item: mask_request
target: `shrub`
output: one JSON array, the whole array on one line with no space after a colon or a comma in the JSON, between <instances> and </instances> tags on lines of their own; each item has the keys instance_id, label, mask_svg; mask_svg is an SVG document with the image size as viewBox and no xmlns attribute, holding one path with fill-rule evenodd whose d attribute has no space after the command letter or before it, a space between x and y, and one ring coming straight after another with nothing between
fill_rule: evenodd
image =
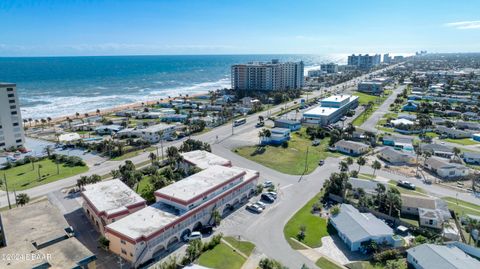
<instances>
[{"instance_id":1,"label":"shrub","mask_svg":"<svg viewBox=\"0 0 480 269\"><path fill-rule=\"evenodd\" d=\"M385 261L397 259L399 256L399 254L398 250L394 249L390 249L375 253L374 252L373 259L376 263L377 262L384 264L387 262Z\"/></svg>"},{"instance_id":2,"label":"shrub","mask_svg":"<svg viewBox=\"0 0 480 269\"><path fill-rule=\"evenodd\" d=\"M288 141L284 141L283 143L282 141L282 147L284 148L288 148Z\"/></svg>"}]
</instances>

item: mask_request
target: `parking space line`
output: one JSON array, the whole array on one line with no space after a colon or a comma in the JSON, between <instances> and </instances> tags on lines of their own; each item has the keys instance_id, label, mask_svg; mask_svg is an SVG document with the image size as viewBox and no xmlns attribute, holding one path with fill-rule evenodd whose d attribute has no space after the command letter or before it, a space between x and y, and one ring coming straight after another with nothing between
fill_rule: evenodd
<instances>
[{"instance_id":1,"label":"parking space line","mask_svg":"<svg viewBox=\"0 0 480 269\"><path fill-rule=\"evenodd\" d=\"M290 187L294 185L293 184L289 184L280 188L281 190L282 188L282 190Z\"/></svg>"}]
</instances>

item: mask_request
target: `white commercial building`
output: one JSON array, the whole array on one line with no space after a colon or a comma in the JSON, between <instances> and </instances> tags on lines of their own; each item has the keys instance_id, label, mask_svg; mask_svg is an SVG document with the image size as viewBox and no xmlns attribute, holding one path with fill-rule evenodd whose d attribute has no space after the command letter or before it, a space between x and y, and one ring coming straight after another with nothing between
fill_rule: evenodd
<instances>
[{"instance_id":1,"label":"white commercial building","mask_svg":"<svg viewBox=\"0 0 480 269\"><path fill-rule=\"evenodd\" d=\"M229 167L233 166L230 160L223 158L219 156L203 150L196 150L194 151L186 152L180 154L183 158L183 162L186 167L195 166L201 169L206 169L214 165L219 165Z\"/></svg>"},{"instance_id":2,"label":"white commercial building","mask_svg":"<svg viewBox=\"0 0 480 269\"><path fill-rule=\"evenodd\" d=\"M351 66L355 66L360 69L369 69L381 63L381 56L380 54L372 55L367 54L363 55L359 54L358 56L353 54L350 56L348 56L348 65Z\"/></svg>"},{"instance_id":3,"label":"white commercial building","mask_svg":"<svg viewBox=\"0 0 480 269\"><path fill-rule=\"evenodd\" d=\"M101 234L104 234L105 230L104 231L105 226L118 220L128 215L145 207L146 205L146 201L121 181L118 179L110 180L84 186L81 194L84 200L83 207L87 216Z\"/></svg>"},{"instance_id":4,"label":"white commercial building","mask_svg":"<svg viewBox=\"0 0 480 269\"><path fill-rule=\"evenodd\" d=\"M18 96L16 90L16 84L10 83L0 83L0 150L4 150L10 148L17 148L23 146L25 142L25 138L23 129L22 124L22 119L19 104Z\"/></svg>"},{"instance_id":5,"label":"white commercial building","mask_svg":"<svg viewBox=\"0 0 480 269\"><path fill-rule=\"evenodd\" d=\"M162 139L166 139L170 138L175 131L175 125L161 124L156 124L158 125L153 125L148 127L144 129L137 129L138 133L139 136L145 140L151 143L156 143L160 141Z\"/></svg>"},{"instance_id":6,"label":"white commercial building","mask_svg":"<svg viewBox=\"0 0 480 269\"><path fill-rule=\"evenodd\" d=\"M304 123L318 125L327 125L336 122L350 110L355 109L358 105L358 97L349 95L334 95L336 96L331 96L322 100L320 106L314 108L304 112L302 121Z\"/></svg>"},{"instance_id":7,"label":"white commercial building","mask_svg":"<svg viewBox=\"0 0 480 269\"><path fill-rule=\"evenodd\" d=\"M268 91L294 89L301 89L304 84L304 62L287 62L281 63L277 60L273 60L270 62L252 62L245 64L236 64L231 67L231 77L232 89L237 90Z\"/></svg>"},{"instance_id":8,"label":"white commercial building","mask_svg":"<svg viewBox=\"0 0 480 269\"><path fill-rule=\"evenodd\" d=\"M228 167L217 165L213 165L204 170L161 189L155 191L156 203L108 225L105 233L110 242L110 250L130 262L134 268L151 259L169 252L184 236L205 225L209 225L214 222L213 213L216 211L225 216L234 207L246 201L254 195L259 176L259 172L237 167Z\"/></svg>"}]
</instances>

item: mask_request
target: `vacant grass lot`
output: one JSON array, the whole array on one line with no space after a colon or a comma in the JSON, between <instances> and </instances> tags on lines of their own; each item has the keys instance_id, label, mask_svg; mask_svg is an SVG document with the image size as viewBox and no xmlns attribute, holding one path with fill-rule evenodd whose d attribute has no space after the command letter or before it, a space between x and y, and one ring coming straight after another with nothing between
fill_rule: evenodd
<instances>
[{"instance_id":1,"label":"vacant grass lot","mask_svg":"<svg viewBox=\"0 0 480 269\"><path fill-rule=\"evenodd\" d=\"M284 148L281 146L249 146L236 149L235 152L243 157L259 163L263 165L281 172L294 175L308 174L315 170L318 166L318 162L330 156L335 157L341 155L337 153L332 153L328 151L328 146L329 138L322 139L319 146L312 146L312 142L305 133L305 129L303 127L299 132L292 133L288 148ZM307 148L308 148L308 154L307 167L305 164Z\"/></svg>"},{"instance_id":2,"label":"vacant grass lot","mask_svg":"<svg viewBox=\"0 0 480 269\"><path fill-rule=\"evenodd\" d=\"M204 253L199 257L198 262L199 265L211 268L220 269L240 269L246 260L246 259L236 252L230 247L223 243L221 243L215 247L215 248Z\"/></svg>"},{"instance_id":3,"label":"vacant grass lot","mask_svg":"<svg viewBox=\"0 0 480 269\"><path fill-rule=\"evenodd\" d=\"M446 201L448 204L449 209L453 210L459 215L469 214L476 215L480 215L480 206L459 199L457 200L456 198L452 197L443 197L442 199Z\"/></svg>"},{"instance_id":4,"label":"vacant grass lot","mask_svg":"<svg viewBox=\"0 0 480 269\"><path fill-rule=\"evenodd\" d=\"M289 243L292 248L297 249L302 249L302 246L291 239L292 238L296 239L302 225L306 227L305 234L306 236L302 242L310 247L315 248L322 246L321 238L330 234L327 230L327 223L326 219L320 217L315 215L311 214L312 205L317 202L322 196L322 194L318 194L299 210L294 215L287 223L284 228L284 235L286 239Z\"/></svg>"},{"instance_id":5,"label":"vacant grass lot","mask_svg":"<svg viewBox=\"0 0 480 269\"><path fill-rule=\"evenodd\" d=\"M131 158L132 158L141 154L148 151L148 152L155 151L156 149L156 147L152 146L148 147L147 148L134 151L126 153L122 155L111 159L111 160L116 161L120 161L125 160Z\"/></svg>"},{"instance_id":6,"label":"vacant grass lot","mask_svg":"<svg viewBox=\"0 0 480 269\"><path fill-rule=\"evenodd\" d=\"M462 145L475 145L480 144L479 142L475 141L474 140L470 138L456 139L455 139L448 138L443 140L452 143L454 143Z\"/></svg>"},{"instance_id":7,"label":"vacant grass lot","mask_svg":"<svg viewBox=\"0 0 480 269\"><path fill-rule=\"evenodd\" d=\"M373 107L368 111L363 111L357 118L356 117L352 123L355 126L359 126L363 124L378 108L386 99L389 95L378 96L370 95L363 93L357 92L353 95L359 96L359 104L361 105L368 104L370 101L374 103Z\"/></svg>"},{"instance_id":8,"label":"vacant grass lot","mask_svg":"<svg viewBox=\"0 0 480 269\"><path fill-rule=\"evenodd\" d=\"M88 167L86 166L67 167L62 164L59 165L59 172L57 175L57 166L51 159L45 159L34 163L34 168L32 168L32 164L30 163L5 170L0 170L0 178L3 178L3 173L6 176L8 185L9 191L17 190L18 191L27 189L48 183L69 177L88 171ZM40 175L40 180L39 177L38 168L41 164ZM5 188L4 183L1 187L4 191Z\"/></svg>"},{"instance_id":9,"label":"vacant grass lot","mask_svg":"<svg viewBox=\"0 0 480 269\"><path fill-rule=\"evenodd\" d=\"M333 263L327 259L323 257L319 258L321 259L318 259L316 263L315 263L319 268L326 269L341 269L343 268Z\"/></svg>"}]
</instances>

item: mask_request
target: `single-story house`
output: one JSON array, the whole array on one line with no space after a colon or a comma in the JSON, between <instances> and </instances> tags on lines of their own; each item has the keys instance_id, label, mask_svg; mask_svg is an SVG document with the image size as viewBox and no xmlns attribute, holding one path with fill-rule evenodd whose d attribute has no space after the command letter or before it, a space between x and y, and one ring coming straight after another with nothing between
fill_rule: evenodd
<instances>
[{"instance_id":1,"label":"single-story house","mask_svg":"<svg viewBox=\"0 0 480 269\"><path fill-rule=\"evenodd\" d=\"M406 119L411 121L415 121L417 118L417 116L413 114L409 114L401 113L403 114L398 114L397 118L400 119Z\"/></svg>"},{"instance_id":2,"label":"single-story house","mask_svg":"<svg viewBox=\"0 0 480 269\"><path fill-rule=\"evenodd\" d=\"M463 115L462 115L464 119L471 120L479 120L480 118L478 114L470 111L463 113Z\"/></svg>"},{"instance_id":3,"label":"single-story house","mask_svg":"<svg viewBox=\"0 0 480 269\"><path fill-rule=\"evenodd\" d=\"M413 125L414 123L415 122L410 120L404 119L394 119L396 120L391 120L390 123L392 126L405 125Z\"/></svg>"},{"instance_id":4,"label":"single-story house","mask_svg":"<svg viewBox=\"0 0 480 269\"><path fill-rule=\"evenodd\" d=\"M70 142L82 139L78 133L65 133L60 135L59 134L58 141L62 143L63 142Z\"/></svg>"},{"instance_id":5,"label":"single-story house","mask_svg":"<svg viewBox=\"0 0 480 269\"><path fill-rule=\"evenodd\" d=\"M415 163L415 155L410 152L405 151L401 150L396 150L389 147L385 148L379 152L378 156L383 160L391 164L398 165L411 164Z\"/></svg>"},{"instance_id":6,"label":"single-story house","mask_svg":"<svg viewBox=\"0 0 480 269\"><path fill-rule=\"evenodd\" d=\"M458 139L463 138L468 138L472 137L472 133L467 131L465 131L458 129L453 128L449 128L445 126L436 126L435 130L437 134L445 135L450 138Z\"/></svg>"},{"instance_id":7,"label":"single-story house","mask_svg":"<svg viewBox=\"0 0 480 269\"><path fill-rule=\"evenodd\" d=\"M335 147L336 151L349 155L355 156L362 155L368 151L369 150L369 146L363 143L353 141L341 140L335 143Z\"/></svg>"},{"instance_id":8,"label":"single-story house","mask_svg":"<svg viewBox=\"0 0 480 269\"><path fill-rule=\"evenodd\" d=\"M274 127L283 128L287 128L293 131L299 130L301 127L301 122L299 121L284 119L278 119L274 121Z\"/></svg>"},{"instance_id":9,"label":"single-story house","mask_svg":"<svg viewBox=\"0 0 480 269\"><path fill-rule=\"evenodd\" d=\"M393 237L394 233L392 229L385 223L370 213L361 213L356 208L349 204L340 204L340 211L337 215L333 215L330 219L330 223L338 232L339 237L342 239L351 251L358 251L363 249L371 241L377 242L379 245L385 243L389 245L395 246L396 244Z\"/></svg>"},{"instance_id":10,"label":"single-story house","mask_svg":"<svg viewBox=\"0 0 480 269\"><path fill-rule=\"evenodd\" d=\"M473 134L472 137L473 140L476 141L480 142L480 134Z\"/></svg>"},{"instance_id":11,"label":"single-story house","mask_svg":"<svg viewBox=\"0 0 480 269\"><path fill-rule=\"evenodd\" d=\"M401 197L402 202L401 213L404 214L414 215L419 217L419 222L421 226L440 229L443 227L443 223L451 218L451 215L446 202L438 198L431 197L402 194Z\"/></svg>"},{"instance_id":12,"label":"single-story house","mask_svg":"<svg viewBox=\"0 0 480 269\"><path fill-rule=\"evenodd\" d=\"M463 159L466 163L471 164L480 164L480 153L470 152L467 152L463 153Z\"/></svg>"},{"instance_id":13,"label":"single-story house","mask_svg":"<svg viewBox=\"0 0 480 269\"><path fill-rule=\"evenodd\" d=\"M420 148L422 152L428 152L432 155L445 158L450 158L454 156L453 147L448 146L439 144L422 144L421 143Z\"/></svg>"},{"instance_id":14,"label":"single-story house","mask_svg":"<svg viewBox=\"0 0 480 269\"><path fill-rule=\"evenodd\" d=\"M417 111L418 107L418 106L415 102L411 101L408 101L407 104L405 104L402 108L403 111Z\"/></svg>"},{"instance_id":15,"label":"single-story house","mask_svg":"<svg viewBox=\"0 0 480 269\"><path fill-rule=\"evenodd\" d=\"M413 140L412 138L402 137L398 137L390 135L386 136L384 136L382 141L383 145L392 146L398 149L402 149L406 150L413 151Z\"/></svg>"},{"instance_id":16,"label":"single-story house","mask_svg":"<svg viewBox=\"0 0 480 269\"><path fill-rule=\"evenodd\" d=\"M123 129L123 127L119 125L103 125L96 128L95 127L95 132L99 135L110 135L115 134L121 130Z\"/></svg>"},{"instance_id":17,"label":"single-story house","mask_svg":"<svg viewBox=\"0 0 480 269\"><path fill-rule=\"evenodd\" d=\"M470 169L462 164L454 163L450 163L449 160L433 156L426 160L424 166L429 170L443 178L456 178L466 176L470 174Z\"/></svg>"},{"instance_id":18,"label":"single-story house","mask_svg":"<svg viewBox=\"0 0 480 269\"><path fill-rule=\"evenodd\" d=\"M455 124L455 125L458 129L479 130L480 130L480 124L476 122L458 121Z\"/></svg>"},{"instance_id":19,"label":"single-story house","mask_svg":"<svg viewBox=\"0 0 480 269\"><path fill-rule=\"evenodd\" d=\"M411 268L420 269L434 268L435 269L453 269L480 268L480 261L470 256L459 248L453 245L422 244L407 250L407 262Z\"/></svg>"},{"instance_id":20,"label":"single-story house","mask_svg":"<svg viewBox=\"0 0 480 269\"><path fill-rule=\"evenodd\" d=\"M290 129L286 128L273 128L270 130L271 134L270 137L263 137L261 143L262 144L266 144L279 145L286 141L290 140Z\"/></svg>"},{"instance_id":21,"label":"single-story house","mask_svg":"<svg viewBox=\"0 0 480 269\"><path fill-rule=\"evenodd\" d=\"M162 121L167 122L183 122L187 120L188 116L183 114L162 114L161 119Z\"/></svg>"},{"instance_id":22,"label":"single-story house","mask_svg":"<svg viewBox=\"0 0 480 269\"><path fill-rule=\"evenodd\" d=\"M350 179L349 177L349 182L354 190L359 188L363 189L366 193L371 194L375 194L376 192L377 185L379 184L386 185L383 183L379 182L370 180L355 178L351 177Z\"/></svg>"}]
</instances>

